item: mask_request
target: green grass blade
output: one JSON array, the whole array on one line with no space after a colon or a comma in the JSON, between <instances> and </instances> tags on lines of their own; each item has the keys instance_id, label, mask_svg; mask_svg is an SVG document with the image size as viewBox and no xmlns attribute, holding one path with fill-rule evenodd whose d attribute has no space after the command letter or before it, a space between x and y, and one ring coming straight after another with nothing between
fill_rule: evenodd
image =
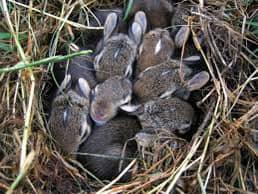
<instances>
[{"instance_id":1,"label":"green grass blade","mask_svg":"<svg viewBox=\"0 0 258 194\"><path fill-rule=\"evenodd\" d=\"M3 50L7 52L12 52L13 51L13 47L11 45L3 43L0 43L0 50Z\"/></svg>"},{"instance_id":2,"label":"green grass blade","mask_svg":"<svg viewBox=\"0 0 258 194\"><path fill-rule=\"evenodd\" d=\"M123 18L124 21L127 20L128 17L132 9L132 7L134 0L129 0L129 1L126 8L124 17Z\"/></svg>"},{"instance_id":3,"label":"green grass blade","mask_svg":"<svg viewBox=\"0 0 258 194\"><path fill-rule=\"evenodd\" d=\"M15 65L11 67L3 68L0 69L0 73L3 73L15 71L23 69L30 67L34 67L42 65L46 65L50 63L54 63L64 61L68 59L69 59L73 58L77 56L86 55L92 53L92 51L90 50L85 50L87 51L82 51L78 52L63 56L59 55L60 56L55 56L47 58L32 62L28 64L24 63L25 62L20 62Z\"/></svg>"},{"instance_id":4,"label":"green grass blade","mask_svg":"<svg viewBox=\"0 0 258 194\"><path fill-rule=\"evenodd\" d=\"M0 33L0 39L2 40L7 39L11 39L12 37L11 33L1 32Z\"/></svg>"}]
</instances>

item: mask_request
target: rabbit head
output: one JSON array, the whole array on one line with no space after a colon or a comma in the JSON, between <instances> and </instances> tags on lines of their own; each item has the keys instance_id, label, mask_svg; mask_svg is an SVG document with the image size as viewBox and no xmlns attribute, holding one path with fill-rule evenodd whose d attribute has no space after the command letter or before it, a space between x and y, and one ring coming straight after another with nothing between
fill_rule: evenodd
<instances>
[{"instance_id":1,"label":"rabbit head","mask_svg":"<svg viewBox=\"0 0 258 194\"><path fill-rule=\"evenodd\" d=\"M147 68L158 64L168 60L170 58L174 51L174 43L170 36L168 31L167 30L159 29L159 28L151 31L144 35L142 43L139 49L139 53L137 58L137 62L136 71L138 74Z\"/></svg>"},{"instance_id":2,"label":"rabbit head","mask_svg":"<svg viewBox=\"0 0 258 194\"><path fill-rule=\"evenodd\" d=\"M175 97L171 98L162 98L164 99L159 98L155 100L149 101L147 103L138 105L124 105L120 107L121 109L137 116L139 119L143 128L143 130L148 127L148 130L153 129L154 132L156 128L157 129L164 129L168 130L172 132L178 132L183 134L189 131L191 127L194 117L195 112L192 106L187 102Z\"/></svg>"},{"instance_id":3,"label":"rabbit head","mask_svg":"<svg viewBox=\"0 0 258 194\"><path fill-rule=\"evenodd\" d=\"M154 0L135 0L132 5L132 8L129 17L131 16L131 17L138 11L144 11L146 14L148 21L148 27L149 29L160 28L164 28L170 26L170 21L173 14L173 6L166 0L158 0L160 1Z\"/></svg>"},{"instance_id":4,"label":"rabbit head","mask_svg":"<svg viewBox=\"0 0 258 194\"><path fill-rule=\"evenodd\" d=\"M90 101L89 103L90 88L88 82L82 78L79 78L73 89L72 87L71 75L67 75L61 85L60 89L57 94L52 104L50 117L48 123L49 128L52 136L57 143L60 147L66 154L70 154L77 151L79 146L89 135L91 131L91 125L89 117L89 111Z\"/></svg>"},{"instance_id":5,"label":"rabbit head","mask_svg":"<svg viewBox=\"0 0 258 194\"><path fill-rule=\"evenodd\" d=\"M142 72L140 74L137 78L133 86L133 91L139 102L142 103L159 97L164 98L170 96L176 96L182 99L188 99L191 91L197 90L204 86L208 82L209 78L209 74L205 71L200 72L191 77L192 71L193 70L183 63L180 70L180 61L176 60L169 60L165 62L155 66L150 67L146 69ZM191 60L187 58L186 60ZM181 72L182 78L180 75Z\"/></svg>"},{"instance_id":6,"label":"rabbit head","mask_svg":"<svg viewBox=\"0 0 258 194\"><path fill-rule=\"evenodd\" d=\"M125 76L129 77L132 73L132 66L136 56L138 46L144 33L146 27L141 25L146 25L146 18L144 12L136 12L135 19L129 29L129 35L124 34L120 33L114 33L118 22L118 16L114 13L109 14L106 20L104 27L103 49L100 52L95 58L94 62L94 66L96 71L96 76L98 80L102 82L107 79L116 75Z\"/></svg>"},{"instance_id":7,"label":"rabbit head","mask_svg":"<svg viewBox=\"0 0 258 194\"><path fill-rule=\"evenodd\" d=\"M97 85L96 77L95 76L95 72L93 64L93 57L91 56L79 56L72 59L68 67L68 74L70 74L71 75L72 83L75 83L79 78L83 78L87 79L87 81L91 89Z\"/></svg>"},{"instance_id":8,"label":"rabbit head","mask_svg":"<svg viewBox=\"0 0 258 194\"><path fill-rule=\"evenodd\" d=\"M171 31L171 35L174 39L176 49L177 48L181 49L185 43L186 45L184 49L184 57L195 55L199 54L199 52L195 46L192 37L189 42L188 39L189 39L191 33L190 26L188 26L188 18L191 14L191 10L196 10L196 7L185 4L179 4L175 9L175 13L173 18L172 16L171 24L172 28ZM195 29L195 34L196 34L195 38L198 40L199 44L203 46L204 42L204 35L202 31L200 30ZM180 55L181 57L181 52Z\"/></svg>"},{"instance_id":9,"label":"rabbit head","mask_svg":"<svg viewBox=\"0 0 258 194\"><path fill-rule=\"evenodd\" d=\"M129 116L118 116L108 122L104 125L100 126L95 126L91 134L87 140L80 147L78 158L81 163L96 176L101 179L112 179L116 177L119 173L124 168L129 164L130 160L123 160L122 162L121 169L118 169L122 158L133 157L137 149L136 145L134 141L127 141L132 138L140 129L140 125L137 118ZM122 178L125 180L130 177L130 173L126 173L126 175ZM88 155L83 155L83 153L98 154L99 156ZM127 148L123 151L125 143ZM104 155L102 157L99 155ZM112 157L114 158L107 158Z\"/></svg>"},{"instance_id":10,"label":"rabbit head","mask_svg":"<svg viewBox=\"0 0 258 194\"><path fill-rule=\"evenodd\" d=\"M131 100L132 90L132 86L131 82L127 78L123 78L119 76L115 76L96 86L94 90L92 92L92 100L90 113L91 117L96 123L96 124L101 125L105 123L111 119L116 115L119 108L122 105L129 102Z\"/></svg>"}]
</instances>

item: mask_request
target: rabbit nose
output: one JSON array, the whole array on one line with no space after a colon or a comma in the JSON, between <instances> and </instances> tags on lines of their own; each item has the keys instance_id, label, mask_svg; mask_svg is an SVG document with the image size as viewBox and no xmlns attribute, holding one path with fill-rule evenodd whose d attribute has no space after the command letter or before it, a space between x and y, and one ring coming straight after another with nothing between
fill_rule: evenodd
<instances>
[{"instance_id":1,"label":"rabbit nose","mask_svg":"<svg viewBox=\"0 0 258 194\"><path fill-rule=\"evenodd\" d=\"M98 113L94 115L95 119L100 120L102 120L104 117L105 116L104 113Z\"/></svg>"}]
</instances>

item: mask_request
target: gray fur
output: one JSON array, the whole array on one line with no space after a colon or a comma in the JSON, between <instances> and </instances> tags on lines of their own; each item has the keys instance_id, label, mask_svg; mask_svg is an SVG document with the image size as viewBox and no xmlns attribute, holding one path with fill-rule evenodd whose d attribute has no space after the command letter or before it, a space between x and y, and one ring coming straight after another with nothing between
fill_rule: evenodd
<instances>
[{"instance_id":1,"label":"gray fur","mask_svg":"<svg viewBox=\"0 0 258 194\"><path fill-rule=\"evenodd\" d=\"M126 154L122 155L124 146L129 139L133 138L136 133L140 130L140 126L137 119L133 117L127 116L119 116L107 122L105 125L99 126L95 126L92 133L88 139L81 145L78 156L79 161L89 170L96 176L101 179L112 179L116 177L119 173L119 167L120 159L112 159L100 157L83 155L83 153L89 153L103 155L108 157L109 156L120 157L118 158L125 157L123 158L133 157L136 150L136 145L134 141L129 141L126 147L125 153ZM122 171L130 162L130 160L123 160ZM130 178L130 171L121 179L124 180Z\"/></svg>"}]
</instances>

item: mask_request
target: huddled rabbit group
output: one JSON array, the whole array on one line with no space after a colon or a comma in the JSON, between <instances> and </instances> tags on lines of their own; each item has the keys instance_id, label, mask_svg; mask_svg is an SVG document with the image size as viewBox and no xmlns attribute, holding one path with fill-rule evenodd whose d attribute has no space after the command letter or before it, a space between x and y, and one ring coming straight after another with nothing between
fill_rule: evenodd
<instances>
[{"instance_id":1,"label":"huddled rabbit group","mask_svg":"<svg viewBox=\"0 0 258 194\"><path fill-rule=\"evenodd\" d=\"M189 55L182 59L174 55L175 50L183 46L180 37L186 37L187 30L183 29L186 21L176 13L185 13L180 6L174 8L171 3L165 0L135 0L126 23L122 18L123 13L119 8L108 10L95 10L95 15L104 26L103 34L100 39L94 34L88 33L87 38L94 43L94 53L89 56L82 56L72 59L62 82L52 102L48 124L52 137L63 151L68 154L76 154L77 159L91 172L100 179L113 179L130 163L130 159L135 156L137 149L137 142L133 139L141 137L141 133L158 133L158 129L164 129L174 133L184 134L190 130L195 116L195 110L188 101L190 92L201 88L209 81L209 74L205 71L194 72L188 64L197 64L200 60L200 55ZM123 177L126 181L130 176L130 171ZM171 31L163 29L172 25ZM174 27L175 24L181 27ZM90 40L92 36L95 40Z\"/></svg>"}]
</instances>

